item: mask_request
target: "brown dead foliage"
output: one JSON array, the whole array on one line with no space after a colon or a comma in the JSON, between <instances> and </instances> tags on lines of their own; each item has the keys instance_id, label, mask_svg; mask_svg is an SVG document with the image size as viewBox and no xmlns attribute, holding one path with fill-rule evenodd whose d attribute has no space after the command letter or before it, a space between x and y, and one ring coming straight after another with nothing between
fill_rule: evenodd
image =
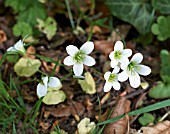
<instances>
[{"instance_id":1,"label":"brown dead foliage","mask_svg":"<svg viewBox=\"0 0 170 134\"><path fill-rule=\"evenodd\" d=\"M127 117L125 118L123 118L115 122L111 123L107 125L106 126L103 133L106 134L125 134L128 130L128 121ZM119 97L115 107L110 117L111 118L113 118L119 115L125 114L126 113L130 111L130 101L128 100L124 97Z\"/></svg>"},{"instance_id":2,"label":"brown dead foliage","mask_svg":"<svg viewBox=\"0 0 170 134\"><path fill-rule=\"evenodd\" d=\"M142 127L141 129L143 132L143 134L170 134L170 121L167 120L167 121L160 122L157 124L153 126Z\"/></svg>"},{"instance_id":3,"label":"brown dead foliage","mask_svg":"<svg viewBox=\"0 0 170 134\"><path fill-rule=\"evenodd\" d=\"M2 30L0 30L0 44L1 44L7 40L7 38L6 33Z\"/></svg>"}]
</instances>

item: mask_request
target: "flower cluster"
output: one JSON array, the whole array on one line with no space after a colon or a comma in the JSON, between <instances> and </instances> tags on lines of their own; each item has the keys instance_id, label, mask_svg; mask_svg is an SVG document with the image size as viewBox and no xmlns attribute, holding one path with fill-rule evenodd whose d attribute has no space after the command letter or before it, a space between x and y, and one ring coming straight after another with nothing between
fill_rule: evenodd
<instances>
[{"instance_id":1,"label":"flower cluster","mask_svg":"<svg viewBox=\"0 0 170 134\"><path fill-rule=\"evenodd\" d=\"M64 60L64 64L68 66L74 65L73 66L73 71L75 75L75 76L80 77L81 77L81 76L83 72L83 64L87 66L92 66L96 64L94 63L96 63L94 58L90 56L87 55L89 54L93 51L94 47L94 46L93 42L87 41L89 42L84 43L80 48L79 50L76 46L72 45L70 45L66 47L66 50L69 55L70 56L67 56Z\"/></svg>"},{"instance_id":2,"label":"flower cluster","mask_svg":"<svg viewBox=\"0 0 170 134\"><path fill-rule=\"evenodd\" d=\"M141 63L143 59L143 55L141 53L137 53L134 55L133 56L129 62L129 59L128 59L132 54L132 50L130 49L123 49L123 43L120 41L115 42L114 51L109 54L109 58L111 59L111 67L114 68L112 72L109 72L109 71L105 73L104 77L106 81L105 85L104 86L104 92L106 92L110 91L112 87L116 90L118 90L120 89L120 85L119 81L122 82L126 81L129 77L130 85L134 88L135 88L139 87L141 82L139 74L145 76L150 74L151 72L151 71L150 67L143 65L139 64ZM117 73L121 70L120 69L124 70L120 73Z\"/></svg>"}]
</instances>

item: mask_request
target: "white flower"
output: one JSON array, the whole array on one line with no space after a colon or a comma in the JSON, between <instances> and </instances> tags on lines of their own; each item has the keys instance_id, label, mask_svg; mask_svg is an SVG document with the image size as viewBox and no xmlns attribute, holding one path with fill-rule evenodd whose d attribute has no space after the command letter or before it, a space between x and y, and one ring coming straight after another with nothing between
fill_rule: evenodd
<instances>
[{"instance_id":1,"label":"white flower","mask_svg":"<svg viewBox=\"0 0 170 134\"><path fill-rule=\"evenodd\" d=\"M112 87L116 90L119 90L120 88L120 83L118 81L118 74L116 73L118 73L120 69L117 65L112 72L112 73L109 71L104 74L104 79L105 77L106 82L104 86L104 92L106 92L110 91Z\"/></svg>"},{"instance_id":2,"label":"white flower","mask_svg":"<svg viewBox=\"0 0 170 134\"><path fill-rule=\"evenodd\" d=\"M139 74L145 76L150 74L151 72L151 71L150 67L143 65L139 64L143 59L143 55L140 53L136 53L132 58L128 65L124 67L122 67L123 71L118 75L118 80L122 82L127 80L129 77L130 85L134 88L135 88L139 87L141 82Z\"/></svg>"},{"instance_id":3,"label":"white flower","mask_svg":"<svg viewBox=\"0 0 170 134\"><path fill-rule=\"evenodd\" d=\"M56 90L61 88L62 87L61 83L59 79L55 77L46 77L48 76L44 77L43 76L42 81L44 83L39 83L37 86L37 93L38 97L42 97L46 95L48 90L52 89L50 88L55 88Z\"/></svg>"},{"instance_id":4,"label":"white flower","mask_svg":"<svg viewBox=\"0 0 170 134\"><path fill-rule=\"evenodd\" d=\"M90 56L87 55L89 54L93 51L94 47L94 43L89 41L85 43L81 46L80 50L75 46L74 45L70 45L66 47L66 50L69 55L70 56L67 56L64 60L64 64L69 66L73 65L73 71L76 77L77 76L81 76L83 72L83 64L88 66L92 66L96 63L94 59Z\"/></svg>"},{"instance_id":5,"label":"white flower","mask_svg":"<svg viewBox=\"0 0 170 134\"><path fill-rule=\"evenodd\" d=\"M14 46L7 49L7 52L19 52L23 54L26 54L26 51L24 47L25 44L21 41L23 40L19 40Z\"/></svg>"},{"instance_id":6,"label":"white flower","mask_svg":"<svg viewBox=\"0 0 170 134\"><path fill-rule=\"evenodd\" d=\"M123 43L121 41L117 41L115 44L114 48L114 52L113 50L109 55L110 60L111 58L111 67L113 68L119 64L117 63L121 63L121 66L124 66L128 64L129 63L128 56L129 58L132 54L132 50L130 49L123 49Z\"/></svg>"}]
</instances>

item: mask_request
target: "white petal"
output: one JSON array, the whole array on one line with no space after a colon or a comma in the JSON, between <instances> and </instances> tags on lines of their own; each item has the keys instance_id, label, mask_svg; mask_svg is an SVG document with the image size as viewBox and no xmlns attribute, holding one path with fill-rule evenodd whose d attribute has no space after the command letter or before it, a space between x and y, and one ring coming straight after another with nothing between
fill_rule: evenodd
<instances>
[{"instance_id":1,"label":"white petal","mask_svg":"<svg viewBox=\"0 0 170 134\"><path fill-rule=\"evenodd\" d=\"M129 62L129 59L126 57L122 57L124 58L121 58L120 62L121 60L120 64L121 62L120 66L122 70L126 70L124 69L128 66Z\"/></svg>"},{"instance_id":2,"label":"white petal","mask_svg":"<svg viewBox=\"0 0 170 134\"><path fill-rule=\"evenodd\" d=\"M6 50L9 52L17 52L17 50L13 47L11 47Z\"/></svg>"},{"instance_id":3,"label":"white petal","mask_svg":"<svg viewBox=\"0 0 170 134\"><path fill-rule=\"evenodd\" d=\"M44 76L46 77L42 77L43 84L47 87L48 80L48 76Z\"/></svg>"},{"instance_id":4,"label":"white petal","mask_svg":"<svg viewBox=\"0 0 170 134\"><path fill-rule=\"evenodd\" d=\"M70 66L74 64L74 61L72 56L68 56L64 59L63 63L68 66Z\"/></svg>"},{"instance_id":5,"label":"white petal","mask_svg":"<svg viewBox=\"0 0 170 134\"><path fill-rule=\"evenodd\" d=\"M79 50L76 46L72 45L70 45L66 47L66 49L67 53L71 56L74 56L76 52L77 53Z\"/></svg>"},{"instance_id":6,"label":"white petal","mask_svg":"<svg viewBox=\"0 0 170 134\"><path fill-rule=\"evenodd\" d=\"M141 62L143 59L143 55L141 53L137 53L132 57L131 61L135 61L137 63L141 63Z\"/></svg>"},{"instance_id":7,"label":"white petal","mask_svg":"<svg viewBox=\"0 0 170 134\"><path fill-rule=\"evenodd\" d=\"M81 76L83 72L83 64L74 64L73 67L73 71L76 76Z\"/></svg>"},{"instance_id":8,"label":"white petal","mask_svg":"<svg viewBox=\"0 0 170 134\"><path fill-rule=\"evenodd\" d=\"M55 77L50 77L49 79L48 86L51 87L60 87L61 85L61 83L59 79Z\"/></svg>"},{"instance_id":9,"label":"white petal","mask_svg":"<svg viewBox=\"0 0 170 134\"><path fill-rule=\"evenodd\" d=\"M129 76L130 85L134 88L136 88L140 86L141 80L140 82L140 77L138 73L132 73L134 74Z\"/></svg>"},{"instance_id":10,"label":"white petal","mask_svg":"<svg viewBox=\"0 0 170 134\"><path fill-rule=\"evenodd\" d=\"M47 94L47 87L39 83L37 86L37 94L39 97L43 97L44 96Z\"/></svg>"},{"instance_id":11,"label":"white petal","mask_svg":"<svg viewBox=\"0 0 170 134\"><path fill-rule=\"evenodd\" d=\"M109 71L105 73L104 76L105 80L107 81L109 79L111 72Z\"/></svg>"},{"instance_id":12,"label":"white petal","mask_svg":"<svg viewBox=\"0 0 170 134\"><path fill-rule=\"evenodd\" d=\"M25 50L23 42L20 40L14 45L14 47L15 49L24 53L25 53Z\"/></svg>"},{"instance_id":13,"label":"white petal","mask_svg":"<svg viewBox=\"0 0 170 134\"><path fill-rule=\"evenodd\" d=\"M126 57L130 57L132 54L132 50L130 49L125 49L122 51L122 55Z\"/></svg>"},{"instance_id":14,"label":"white petal","mask_svg":"<svg viewBox=\"0 0 170 134\"><path fill-rule=\"evenodd\" d=\"M115 90L119 90L120 88L120 83L116 81L112 83L112 85Z\"/></svg>"},{"instance_id":15,"label":"white petal","mask_svg":"<svg viewBox=\"0 0 170 134\"><path fill-rule=\"evenodd\" d=\"M80 51L81 49L84 53L85 51L85 54L89 54L93 51L94 47L94 43L90 41L89 41L85 43L81 46Z\"/></svg>"},{"instance_id":16,"label":"white petal","mask_svg":"<svg viewBox=\"0 0 170 134\"><path fill-rule=\"evenodd\" d=\"M115 66L115 67L112 72L112 73L116 73L116 74L120 71L120 67L119 66Z\"/></svg>"},{"instance_id":17,"label":"white petal","mask_svg":"<svg viewBox=\"0 0 170 134\"><path fill-rule=\"evenodd\" d=\"M88 66L92 66L96 64L96 62L94 58L90 56L86 55L84 60L83 63Z\"/></svg>"},{"instance_id":18,"label":"white petal","mask_svg":"<svg viewBox=\"0 0 170 134\"><path fill-rule=\"evenodd\" d=\"M141 75L146 76L150 74L151 72L151 71L150 67L143 65L139 65L138 64L137 69L136 71Z\"/></svg>"},{"instance_id":19,"label":"white petal","mask_svg":"<svg viewBox=\"0 0 170 134\"><path fill-rule=\"evenodd\" d=\"M110 61L112 62L110 64L112 68L113 68L118 65L118 61L114 59Z\"/></svg>"},{"instance_id":20,"label":"white petal","mask_svg":"<svg viewBox=\"0 0 170 134\"><path fill-rule=\"evenodd\" d=\"M112 60L114 60L114 53L116 52L112 51L109 55L109 58Z\"/></svg>"},{"instance_id":21,"label":"white petal","mask_svg":"<svg viewBox=\"0 0 170 134\"><path fill-rule=\"evenodd\" d=\"M125 69L124 71L123 71L119 74L118 75L118 80L121 82L123 82L127 80L128 79L128 75Z\"/></svg>"},{"instance_id":22,"label":"white petal","mask_svg":"<svg viewBox=\"0 0 170 134\"><path fill-rule=\"evenodd\" d=\"M112 86L112 84L108 82L106 82L104 86L104 92L109 92L111 90Z\"/></svg>"},{"instance_id":23,"label":"white petal","mask_svg":"<svg viewBox=\"0 0 170 134\"><path fill-rule=\"evenodd\" d=\"M121 41L117 41L115 44L114 49L114 51L122 51L124 46L123 47L123 43Z\"/></svg>"}]
</instances>

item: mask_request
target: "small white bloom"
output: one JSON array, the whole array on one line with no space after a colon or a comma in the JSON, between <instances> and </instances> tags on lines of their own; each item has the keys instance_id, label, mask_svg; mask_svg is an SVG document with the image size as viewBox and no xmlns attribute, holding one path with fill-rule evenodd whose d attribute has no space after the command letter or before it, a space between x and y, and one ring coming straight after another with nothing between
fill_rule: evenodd
<instances>
[{"instance_id":1,"label":"small white bloom","mask_svg":"<svg viewBox=\"0 0 170 134\"><path fill-rule=\"evenodd\" d=\"M117 65L112 72L112 73L109 71L104 74L104 79L105 77L106 82L104 86L104 92L106 92L110 91L112 87L116 90L119 90L120 88L120 83L118 81L118 74L116 73L118 73L120 69Z\"/></svg>"},{"instance_id":2,"label":"small white bloom","mask_svg":"<svg viewBox=\"0 0 170 134\"><path fill-rule=\"evenodd\" d=\"M81 76L83 72L83 64L88 66L92 66L96 63L94 59L90 56L87 55L89 54L93 51L94 47L94 43L89 41L85 43L81 46L80 50L75 46L74 45L70 45L66 47L66 50L69 55L70 56L67 56L64 60L64 64L69 66L73 65L73 71L76 77L77 76Z\"/></svg>"},{"instance_id":3,"label":"small white bloom","mask_svg":"<svg viewBox=\"0 0 170 134\"><path fill-rule=\"evenodd\" d=\"M135 88L139 87L141 82L139 74L145 76L150 74L151 72L151 71L150 67L143 65L139 64L143 59L143 55L140 53L136 53L132 58L130 62L129 62L127 66L122 68L123 70L118 76L118 80L122 82L127 80L129 77L130 85L134 88Z\"/></svg>"},{"instance_id":4,"label":"small white bloom","mask_svg":"<svg viewBox=\"0 0 170 134\"><path fill-rule=\"evenodd\" d=\"M129 63L128 56L129 58L132 54L132 50L130 49L123 49L123 43L121 41L117 41L115 44L114 48L114 52L113 50L109 55L110 60L111 58L111 67L113 68L119 64L117 63L121 63L121 66L125 66Z\"/></svg>"},{"instance_id":5,"label":"small white bloom","mask_svg":"<svg viewBox=\"0 0 170 134\"><path fill-rule=\"evenodd\" d=\"M56 90L61 88L62 87L61 83L59 79L55 77L49 77L47 76L42 78L42 83L39 83L37 86L37 95L40 97L42 97L46 95L48 90L50 90L50 88L56 88Z\"/></svg>"},{"instance_id":6,"label":"small white bloom","mask_svg":"<svg viewBox=\"0 0 170 134\"><path fill-rule=\"evenodd\" d=\"M19 40L14 46L7 49L7 52L21 52L22 54L26 54L26 51L24 47L24 42L23 44L22 40Z\"/></svg>"}]
</instances>

